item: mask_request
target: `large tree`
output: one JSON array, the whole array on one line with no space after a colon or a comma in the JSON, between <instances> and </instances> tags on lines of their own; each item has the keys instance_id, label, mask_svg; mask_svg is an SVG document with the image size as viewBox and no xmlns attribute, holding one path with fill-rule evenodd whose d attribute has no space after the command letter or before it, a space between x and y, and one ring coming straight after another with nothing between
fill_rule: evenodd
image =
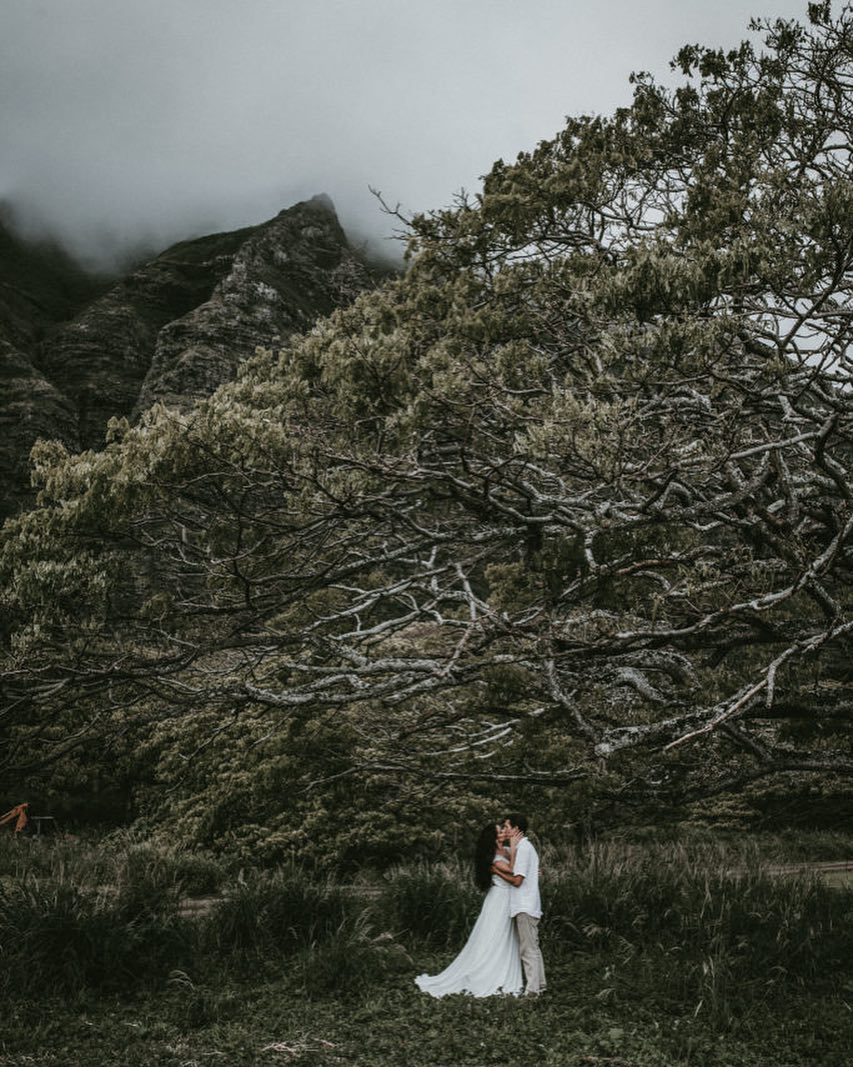
<instances>
[{"instance_id":1,"label":"large tree","mask_svg":"<svg viewBox=\"0 0 853 1067\"><path fill-rule=\"evenodd\" d=\"M813 3L807 24L756 23L764 48L745 43L730 53L686 46L674 62L675 89L636 75L634 103L610 117L571 119L556 138L488 173L481 192L445 210L407 220L411 261L406 274L329 318L279 352L258 352L238 378L187 415L154 408L135 428L117 422L105 451L72 456L50 443L34 451L41 505L6 526L2 555L6 629L4 757L20 769L133 722L218 710L224 723L251 706L294 719L339 713L355 767L448 780L469 775L548 782L570 781L590 765L629 763L638 784L687 796L790 770L850 774L853 480L850 335L853 316L853 14Z\"/></svg>"}]
</instances>

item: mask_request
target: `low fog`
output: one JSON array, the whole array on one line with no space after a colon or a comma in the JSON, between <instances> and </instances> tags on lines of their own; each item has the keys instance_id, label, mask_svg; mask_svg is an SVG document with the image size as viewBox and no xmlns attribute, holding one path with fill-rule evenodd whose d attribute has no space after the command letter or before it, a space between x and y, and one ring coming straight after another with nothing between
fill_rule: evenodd
<instances>
[{"instance_id":1,"label":"low fog","mask_svg":"<svg viewBox=\"0 0 853 1067\"><path fill-rule=\"evenodd\" d=\"M443 206L462 187L473 190L496 158L509 159L559 130L567 114L608 112L630 100L629 72L645 68L666 81L669 60L682 44L693 41L729 47L746 36L749 15L805 17L806 0L646 0L354 0L3 0L0 16L0 201L10 207L25 233L56 236L91 266L110 266L142 249L158 249L179 238L256 223L321 190L331 196L350 235L378 254L393 254L395 222L382 213L369 185L408 212Z\"/></svg>"}]
</instances>

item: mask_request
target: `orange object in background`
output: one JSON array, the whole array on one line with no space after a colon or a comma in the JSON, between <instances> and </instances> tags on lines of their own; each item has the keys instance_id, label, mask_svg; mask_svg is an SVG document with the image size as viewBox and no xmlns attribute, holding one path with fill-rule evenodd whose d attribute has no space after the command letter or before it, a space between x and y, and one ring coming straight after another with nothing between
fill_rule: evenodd
<instances>
[{"instance_id":1,"label":"orange object in background","mask_svg":"<svg viewBox=\"0 0 853 1067\"><path fill-rule=\"evenodd\" d=\"M17 821L13 831L16 833L23 831L28 822L28 818L27 813L28 803L25 802L16 806L4 815L0 817L0 826L4 825L17 817Z\"/></svg>"}]
</instances>

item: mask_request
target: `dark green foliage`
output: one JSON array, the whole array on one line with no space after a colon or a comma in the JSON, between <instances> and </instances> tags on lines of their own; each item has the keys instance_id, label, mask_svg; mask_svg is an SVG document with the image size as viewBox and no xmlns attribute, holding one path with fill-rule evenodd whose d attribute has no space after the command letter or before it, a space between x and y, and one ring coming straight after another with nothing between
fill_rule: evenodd
<instances>
[{"instance_id":1,"label":"dark green foliage","mask_svg":"<svg viewBox=\"0 0 853 1067\"><path fill-rule=\"evenodd\" d=\"M442 968L466 940L482 901L463 862L398 866L374 881L346 886L295 866L275 873L255 872L223 887L224 897L193 919L180 918L179 903L194 874L196 888L224 871L208 857L171 852L151 843L120 841L104 842L5 842L0 920L0 991L39 999L48 988L72 997L108 993L134 996L143 990L169 987L168 1017L184 1027L205 1027L233 1018L237 1003L222 979L282 981L301 998L356 997L393 981L406 988L415 972ZM634 840L595 845L569 854L543 848L543 943L549 971L557 976L589 967L596 975L587 995L619 1012L641 1002L667 1014L685 1012L721 1027L797 997L842 995L853 978L853 894L807 876L772 876L767 863L782 864L811 855L804 836L727 841L705 830L665 842L635 832ZM813 842L813 856L849 854L849 841L824 835Z\"/></svg>"},{"instance_id":2,"label":"dark green foliage","mask_svg":"<svg viewBox=\"0 0 853 1067\"><path fill-rule=\"evenodd\" d=\"M311 999L331 996L348 997L363 996L366 990L385 981L391 976L398 975L401 982L407 983L413 963L405 949L389 933L374 935L363 917L336 930L327 940L302 950L294 962L293 974L299 983L300 992Z\"/></svg>"},{"instance_id":3,"label":"dark green foliage","mask_svg":"<svg viewBox=\"0 0 853 1067\"><path fill-rule=\"evenodd\" d=\"M250 966L260 958L288 956L306 947L327 940L341 929L350 914L349 901L343 888L330 881L311 881L307 872L295 868L287 871L256 873L232 887L204 921L201 937L207 951L225 965Z\"/></svg>"},{"instance_id":4,"label":"dark green foliage","mask_svg":"<svg viewBox=\"0 0 853 1067\"><path fill-rule=\"evenodd\" d=\"M134 846L117 857L115 876L117 893L116 901L120 909L127 915L155 915L176 912L179 887L174 877L174 873L166 857L157 849L146 846Z\"/></svg>"},{"instance_id":5,"label":"dark green foliage","mask_svg":"<svg viewBox=\"0 0 853 1067\"><path fill-rule=\"evenodd\" d=\"M107 893L95 894L63 881L56 884L29 882L0 887L0 991L6 995L24 995L37 998L48 990L73 997L87 989L112 992L161 982L170 969L185 963L190 949L190 928L173 910L155 911L153 898Z\"/></svg>"},{"instance_id":6,"label":"dark green foliage","mask_svg":"<svg viewBox=\"0 0 853 1067\"><path fill-rule=\"evenodd\" d=\"M152 894L160 897L178 894L191 896L217 892L226 876L226 863L203 850L178 849L150 841L143 841L136 835L119 832L108 836L58 836L40 839L0 832L0 877L5 875L18 879L31 878L66 879L93 886L114 885L127 894Z\"/></svg>"},{"instance_id":7,"label":"dark green foliage","mask_svg":"<svg viewBox=\"0 0 853 1067\"><path fill-rule=\"evenodd\" d=\"M223 863L207 853L184 850L171 850L150 843L131 847L120 856L116 873L118 883L124 892L132 895L143 894L147 892L167 898L179 894L192 896L216 892L224 880Z\"/></svg>"},{"instance_id":8,"label":"dark green foliage","mask_svg":"<svg viewBox=\"0 0 853 1067\"><path fill-rule=\"evenodd\" d=\"M374 910L393 931L411 942L418 941L437 948L457 946L463 944L475 920L484 895L473 886L470 869L448 864L432 865L423 863L407 867L401 867L391 870L384 876L381 894L374 906Z\"/></svg>"},{"instance_id":9,"label":"dark green foliage","mask_svg":"<svg viewBox=\"0 0 853 1067\"><path fill-rule=\"evenodd\" d=\"M222 861L207 853L186 850L174 854L175 872L176 880L183 893L191 896L215 893L221 886L226 875Z\"/></svg>"},{"instance_id":10,"label":"dark green foliage","mask_svg":"<svg viewBox=\"0 0 853 1067\"><path fill-rule=\"evenodd\" d=\"M202 923L199 932L200 949L210 968L253 972L259 965L268 975L287 973L305 996L352 995L412 965L404 949L386 929L387 919L383 906L366 907L364 897L357 887L348 888L296 868L280 872L256 874L233 887Z\"/></svg>"},{"instance_id":11,"label":"dark green foliage","mask_svg":"<svg viewBox=\"0 0 853 1067\"><path fill-rule=\"evenodd\" d=\"M223 879L222 865L203 853L176 852L146 842L128 841L121 835L96 841L83 839L29 840L7 836L0 845L0 961L0 989L18 989L34 996L48 987L71 995L87 990L112 991L162 983L170 970L185 965L197 950L197 929L178 913L179 898L187 894L215 890Z\"/></svg>"},{"instance_id":12,"label":"dark green foliage","mask_svg":"<svg viewBox=\"0 0 853 1067\"><path fill-rule=\"evenodd\" d=\"M772 877L755 859L731 850L662 846L639 849L613 846L590 849L546 878L543 888L546 912L542 933L551 956L580 953L615 955L620 963L613 969L609 995L634 998L638 990L647 990L652 973L657 997L672 1004L692 1003L697 1011L735 1014L754 1002L802 988L832 984L853 956L853 892L829 887L814 876Z\"/></svg>"}]
</instances>

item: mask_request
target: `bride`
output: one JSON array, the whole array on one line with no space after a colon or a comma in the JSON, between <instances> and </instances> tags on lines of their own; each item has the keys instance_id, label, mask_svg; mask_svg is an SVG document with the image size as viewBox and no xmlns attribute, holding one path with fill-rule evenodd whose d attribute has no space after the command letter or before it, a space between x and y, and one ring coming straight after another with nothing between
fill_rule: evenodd
<instances>
[{"instance_id":1,"label":"bride","mask_svg":"<svg viewBox=\"0 0 853 1067\"><path fill-rule=\"evenodd\" d=\"M502 844L503 830L499 825L489 824L480 833L475 850L474 867L475 882L486 894L480 913L464 947L444 971L434 976L423 974L416 977L415 982L421 990L435 997L456 993L466 993L479 997L501 994L520 994L524 988L518 943L510 913L511 885L501 877L501 870L511 875L515 844L506 849Z\"/></svg>"}]
</instances>

